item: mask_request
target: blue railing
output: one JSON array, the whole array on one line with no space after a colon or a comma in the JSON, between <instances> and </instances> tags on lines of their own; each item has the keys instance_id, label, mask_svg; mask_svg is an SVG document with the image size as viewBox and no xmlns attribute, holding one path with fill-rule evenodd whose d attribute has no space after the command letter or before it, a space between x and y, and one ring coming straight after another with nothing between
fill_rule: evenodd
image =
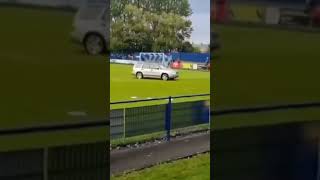
<instances>
[{"instance_id":1,"label":"blue railing","mask_svg":"<svg viewBox=\"0 0 320 180\"><path fill-rule=\"evenodd\" d=\"M211 111L211 115L214 116L220 116L236 114L242 114L246 113L250 114L255 113L262 112L277 111L294 109L295 110L311 108L320 108L320 102L316 102L318 101L314 102L297 103L287 104L283 104L273 105L265 106L267 105L261 106L251 107L239 108L225 109L213 111Z\"/></svg>"},{"instance_id":2,"label":"blue railing","mask_svg":"<svg viewBox=\"0 0 320 180\"><path fill-rule=\"evenodd\" d=\"M165 53L165 57L166 59L175 60L179 60L197 63L205 63L209 61L210 61L210 54L208 53L187 53L179 52L176 52L172 53ZM136 61L140 60L140 53L127 54L123 53L111 53L110 58L113 59L133 60L137 60Z\"/></svg>"},{"instance_id":3,"label":"blue railing","mask_svg":"<svg viewBox=\"0 0 320 180\"><path fill-rule=\"evenodd\" d=\"M112 102L111 105L130 105L135 103L148 102L154 102L164 100L168 101L166 103L139 107L134 107L115 109L111 110L110 115L110 136L111 140L136 136L165 131L166 140L170 141L170 135L172 130L203 124L208 124L210 121L210 107L209 98L210 94L198 94L196 95L190 95L148 99L125 101ZM208 97L204 100L195 100L191 98ZM180 99L184 99L184 102L175 102Z\"/></svg>"}]
</instances>

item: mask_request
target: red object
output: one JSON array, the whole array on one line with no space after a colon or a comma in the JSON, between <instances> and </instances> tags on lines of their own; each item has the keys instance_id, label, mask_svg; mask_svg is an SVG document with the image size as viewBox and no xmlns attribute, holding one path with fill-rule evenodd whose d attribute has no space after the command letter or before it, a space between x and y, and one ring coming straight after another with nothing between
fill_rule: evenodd
<instances>
[{"instance_id":1,"label":"red object","mask_svg":"<svg viewBox=\"0 0 320 180\"><path fill-rule=\"evenodd\" d=\"M320 6L318 6L314 8L311 13L312 23L316 25L320 25Z\"/></svg>"},{"instance_id":2,"label":"red object","mask_svg":"<svg viewBox=\"0 0 320 180\"><path fill-rule=\"evenodd\" d=\"M213 4L212 12L211 12L215 22L223 23L224 22L228 21L230 16L230 7L227 1L228 0L215 0Z\"/></svg>"},{"instance_id":3,"label":"red object","mask_svg":"<svg viewBox=\"0 0 320 180\"><path fill-rule=\"evenodd\" d=\"M171 64L171 68L176 69L181 69L182 68L182 64L180 60L179 60L177 61L176 61Z\"/></svg>"}]
</instances>

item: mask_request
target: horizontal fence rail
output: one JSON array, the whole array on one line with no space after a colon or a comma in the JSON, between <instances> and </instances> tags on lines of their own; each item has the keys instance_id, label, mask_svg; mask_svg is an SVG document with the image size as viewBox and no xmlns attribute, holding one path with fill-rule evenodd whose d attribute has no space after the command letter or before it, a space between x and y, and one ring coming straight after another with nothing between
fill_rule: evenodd
<instances>
[{"instance_id":1,"label":"horizontal fence rail","mask_svg":"<svg viewBox=\"0 0 320 180\"><path fill-rule=\"evenodd\" d=\"M9 135L14 135L31 133L48 132L60 131L69 130L76 130L85 128L102 127L106 127L110 125L110 123L107 119L105 120L91 122L87 122L72 124L51 125L32 127L21 128L13 129L8 129L0 130L0 136Z\"/></svg>"},{"instance_id":2,"label":"horizontal fence rail","mask_svg":"<svg viewBox=\"0 0 320 180\"><path fill-rule=\"evenodd\" d=\"M163 100L168 100L169 98L174 99L188 98L197 97L201 97L210 96L210 94L199 94L195 95L191 95L175 96L165 97L159 98L143 99L135 100L119 101L115 102L111 102L110 105L122 104L126 104L139 102L143 102Z\"/></svg>"},{"instance_id":3,"label":"horizontal fence rail","mask_svg":"<svg viewBox=\"0 0 320 180\"><path fill-rule=\"evenodd\" d=\"M210 94L199 94L193 95L174 96L158 98L125 101L111 102L110 105L131 104L143 102L150 102L162 100L167 100L167 103L138 107L132 107L116 109L111 110L110 115L110 136L111 140L120 139L124 139L130 137L160 132L165 132L168 142L170 139L171 130L209 123L210 121L210 107L209 98ZM173 99L180 99L184 98L188 100L196 97L208 97L207 100L196 100L184 102L172 102Z\"/></svg>"},{"instance_id":4,"label":"horizontal fence rail","mask_svg":"<svg viewBox=\"0 0 320 180\"><path fill-rule=\"evenodd\" d=\"M228 109L212 111L209 113L213 116L219 116L236 114L249 113L265 112L270 111L288 110L291 109L297 109L316 108L314 107L320 108L320 102L309 102L305 103L301 103L289 104L285 104L269 106L248 107L244 108L240 108Z\"/></svg>"}]
</instances>

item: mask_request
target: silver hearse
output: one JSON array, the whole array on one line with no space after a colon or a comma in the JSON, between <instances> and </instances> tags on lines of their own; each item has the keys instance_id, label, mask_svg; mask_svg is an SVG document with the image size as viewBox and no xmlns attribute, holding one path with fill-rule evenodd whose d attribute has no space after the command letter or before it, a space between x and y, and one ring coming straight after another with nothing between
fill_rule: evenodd
<instances>
[{"instance_id":1,"label":"silver hearse","mask_svg":"<svg viewBox=\"0 0 320 180\"><path fill-rule=\"evenodd\" d=\"M170 68L168 68L158 63L139 62L133 66L133 70L132 73L137 79L148 78L158 78L166 81L170 79L175 79L179 77L179 76L178 72Z\"/></svg>"}]
</instances>

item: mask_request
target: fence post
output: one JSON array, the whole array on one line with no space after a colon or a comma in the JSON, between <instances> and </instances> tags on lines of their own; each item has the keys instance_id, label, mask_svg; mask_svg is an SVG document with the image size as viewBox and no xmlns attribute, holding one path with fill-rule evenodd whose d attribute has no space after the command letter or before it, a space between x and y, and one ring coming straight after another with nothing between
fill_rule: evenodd
<instances>
[{"instance_id":1,"label":"fence post","mask_svg":"<svg viewBox=\"0 0 320 180\"><path fill-rule=\"evenodd\" d=\"M171 121L172 105L172 99L170 95L168 99L168 104L166 106L166 111L165 122L166 138L167 141L170 141L170 137L171 125Z\"/></svg>"},{"instance_id":2,"label":"fence post","mask_svg":"<svg viewBox=\"0 0 320 180\"><path fill-rule=\"evenodd\" d=\"M126 135L126 108L124 108L123 111L123 139L125 139Z\"/></svg>"},{"instance_id":3,"label":"fence post","mask_svg":"<svg viewBox=\"0 0 320 180\"><path fill-rule=\"evenodd\" d=\"M43 180L48 180L48 147L45 147L43 150Z\"/></svg>"},{"instance_id":4,"label":"fence post","mask_svg":"<svg viewBox=\"0 0 320 180\"><path fill-rule=\"evenodd\" d=\"M318 137L317 140L317 156L318 160L317 165L317 173L316 171L317 175L317 180L320 180L320 137Z\"/></svg>"},{"instance_id":5,"label":"fence post","mask_svg":"<svg viewBox=\"0 0 320 180\"><path fill-rule=\"evenodd\" d=\"M209 100L209 105L208 109L209 109L208 113L209 121L209 129L211 129L211 104Z\"/></svg>"}]
</instances>

